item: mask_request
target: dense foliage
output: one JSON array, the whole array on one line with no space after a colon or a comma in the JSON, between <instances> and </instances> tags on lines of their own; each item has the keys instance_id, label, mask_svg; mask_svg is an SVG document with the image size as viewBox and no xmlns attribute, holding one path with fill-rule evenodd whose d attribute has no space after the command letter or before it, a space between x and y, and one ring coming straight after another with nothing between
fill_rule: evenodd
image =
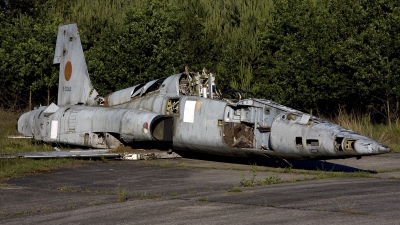
<instances>
[{"instance_id":1,"label":"dense foliage","mask_svg":"<svg viewBox=\"0 0 400 225\"><path fill-rule=\"evenodd\" d=\"M99 0L2 0L0 4L0 77L0 107L7 109L24 109L31 105L46 104L56 99L58 75L58 68L52 65L52 60L58 25L74 22L78 24L90 75L94 85L102 95L139 83L180 72L187 65L196 71L205 67L216 73L218 85L222 88L246 89L256 93L257 97L271 99L302 110L323 113L336 112L341 108L379 115L389 123L398 117L400 92L400 2L393 0L351 0L347 1L329 0L307 0L303 1L287 0L119 0L103 1Z\"/></svg>"}]
</instances>

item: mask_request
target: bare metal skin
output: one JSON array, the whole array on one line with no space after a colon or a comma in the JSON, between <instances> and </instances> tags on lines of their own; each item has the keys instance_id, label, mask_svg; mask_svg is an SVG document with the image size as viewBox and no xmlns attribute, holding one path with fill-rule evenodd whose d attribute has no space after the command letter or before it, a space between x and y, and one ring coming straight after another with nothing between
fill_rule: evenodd
<instances>
[{"instance_id":1,"label":"bare metal skin","mask_svg":"<svg viewBox=\"0 0 400 225\"><path fill-rule=\"evenodd\" d=\"M94 148L113 148L121 145L157 147L182 152L190 152L243 157L268 157L284 159L319 159L359 157L387 153L391 151L389 147L332 123L290 108L269 100L250 98L242 99L243 92L236 92L237 98L232 98L222 94L215 86L215 76L205 69L200 73L193 72L188 68L182 73L130 87L113 93L104 98L100 96L91 84L76 24L69 24L59 27L54 60L54 64L60 64L58 103L45 106L23 114L18 121L18 131L22 134L45 142L66 144Z\"/></svg>"}]
</instances>

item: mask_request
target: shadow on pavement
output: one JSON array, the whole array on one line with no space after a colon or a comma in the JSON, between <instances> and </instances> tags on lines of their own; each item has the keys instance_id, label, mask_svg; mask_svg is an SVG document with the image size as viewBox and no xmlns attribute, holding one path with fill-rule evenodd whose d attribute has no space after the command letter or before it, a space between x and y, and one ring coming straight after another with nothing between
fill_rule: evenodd
<instances>
[{"instance_id":1,"label":"shadow on pavement","mask_svg":"<svg viewBox=\"0 0 400 225\"><path fill-rule=\"evenodd\" d=\"M183 157L188 158L202 160L212 161L224 163L230 163L250 165L264 166L268 167L283 168L290 167L294 169L315 170L335 172L360 172L377 173L376 171L368 170L364 170L359 168L338 164L324 161L320 160L306 160L302 161L298 160L288 160L265 158L242 158L221 156L198 154L191 154L189 155L183 155Z\"/></svg>"}]
</instances>

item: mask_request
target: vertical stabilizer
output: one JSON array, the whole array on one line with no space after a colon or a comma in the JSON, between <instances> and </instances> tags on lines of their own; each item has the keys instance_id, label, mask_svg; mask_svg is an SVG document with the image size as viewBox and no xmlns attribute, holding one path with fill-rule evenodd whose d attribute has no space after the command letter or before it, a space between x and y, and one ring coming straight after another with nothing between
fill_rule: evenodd
<instances>
[{"instance_id":1,"label":"vertical stabilizer","mask_svg":"<svg viewBox=\"0 0 400 225\"><path fill-rule=\"evenodd\" d=\"M87 67L78 31L76 24L68 24L59 27L53 64L60 64L59 77L58 105L74 105L78 104L93 105L97 105L95 99L98 95L97 91L94 90L89 78Z\"/></svg>"}]
</instances>

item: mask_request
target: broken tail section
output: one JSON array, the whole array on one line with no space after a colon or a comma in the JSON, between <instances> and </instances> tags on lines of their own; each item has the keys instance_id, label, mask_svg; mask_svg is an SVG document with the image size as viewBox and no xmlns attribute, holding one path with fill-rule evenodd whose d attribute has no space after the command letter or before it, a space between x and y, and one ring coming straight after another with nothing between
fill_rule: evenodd
<instances>
[{"instance_id":1,"label":"broken tail section","mask_svg":"<svg viewBox=\"0 0 400 225\"><path fill-rule=\"evenodd\" d=\"M53 64L60 64L59 77L58 105L75 105L79 104L90 105L99 105L103 99L97 95L98 94L91 84L83 51L78 31L76 24L68 24L59 27Z\"/></svg>"}]
</instances>

